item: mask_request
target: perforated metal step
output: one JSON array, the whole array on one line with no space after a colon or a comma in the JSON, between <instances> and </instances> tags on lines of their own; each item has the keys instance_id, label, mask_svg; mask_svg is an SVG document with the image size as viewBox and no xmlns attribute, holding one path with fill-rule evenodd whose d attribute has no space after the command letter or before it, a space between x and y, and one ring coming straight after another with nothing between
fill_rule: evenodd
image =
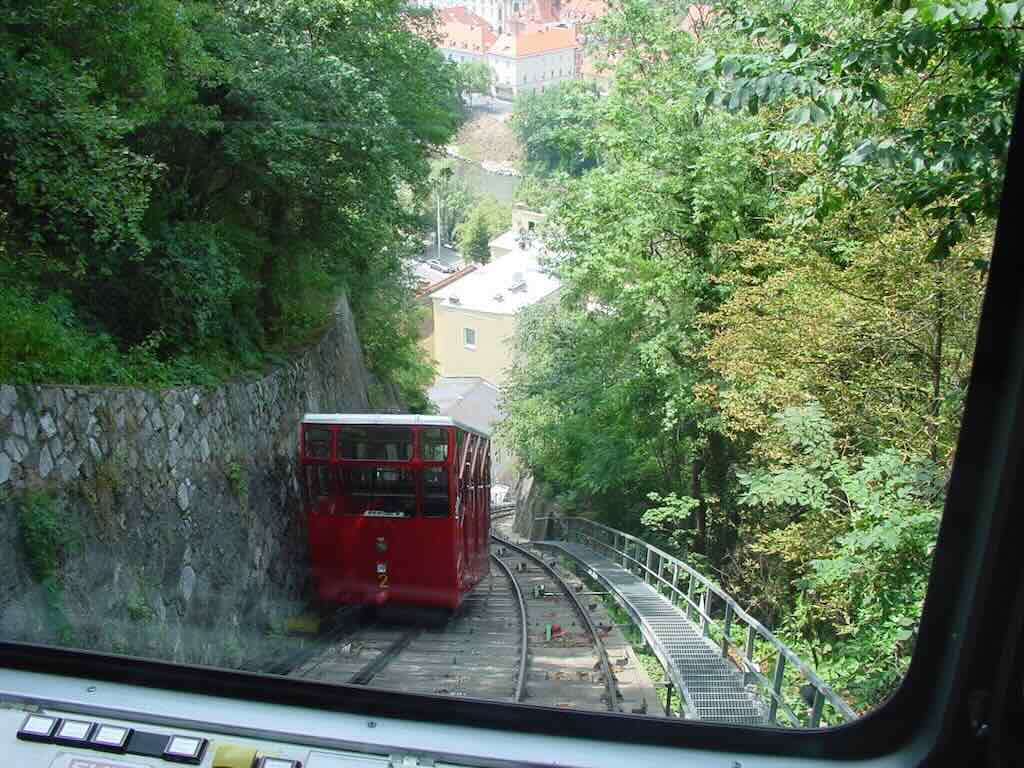
<instances>
[{"instance_id":1,"label":"perforated metal step","mask_svg":"<svg viewBox=\"0 0 1024 768\"><path fill-rule=\"evenodd\" d=\"M581 563L627 605L658 654L669 665L668 676L678 685L684 686L697 718L717 722L754 725L764 725L766 720L759 698L744 687L742 675L722 657L720 651L684 613L642 579L585 546L574 542L544 541L538 543L558 548Z\"/></svg>"}]
</instances>

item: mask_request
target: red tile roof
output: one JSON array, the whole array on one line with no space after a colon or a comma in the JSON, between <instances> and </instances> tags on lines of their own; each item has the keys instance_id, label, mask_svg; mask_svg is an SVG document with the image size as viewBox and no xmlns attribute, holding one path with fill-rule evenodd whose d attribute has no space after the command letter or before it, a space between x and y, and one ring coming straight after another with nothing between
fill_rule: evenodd
<instances>
[{"instance_id":1,"label":"red tile roof","mask_svg":"<svg viewBox=\"0 0 1024 768\"><path fill-rule=\"evenodd\" d=\"M417 297L425 297L447 286L477 269L477 264L471 264L466 266L457 272L450 275L435 283L424 288L417 292Z\"/></svg>"},{"instance_id":2,"label":"red tile roof","mask_svg":"<svg viewBox=\"0 0 1024 768\"><path fill-rule=\"evenodd\" d=\"M558 27L548 27L550 28L513 35L505 34L500 37L491 49L491 53L498 55L516 58L539 54L562 49L577 47L576 34L574 29Z\"/></svg>"},{"instance_id":3,"label":"red tile roof","mask_svg":"<svg viewBox=\"0 0 1024 768\"><path fill-rule=\"evenodd\" d=\"M478 53L483 56L497 39L486 20L461 6L438 10L440 21L440 47Z\"/></svg>"}]
</instances>

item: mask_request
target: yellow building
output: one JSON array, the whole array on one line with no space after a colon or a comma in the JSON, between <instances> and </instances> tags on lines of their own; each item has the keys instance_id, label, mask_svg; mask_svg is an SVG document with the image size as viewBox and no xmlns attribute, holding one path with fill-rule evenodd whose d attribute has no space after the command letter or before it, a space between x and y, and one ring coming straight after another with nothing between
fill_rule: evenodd
<instances>
[{"instance_id":1,"label":"yellow building","mask_svg":"<svg viewBox=\"0 0 1024 768\"><path fill-rule=\"evenodd\" d=\"M539 259L543 248L530 234L513 229L491 242L492 261L449 281L445 281L426 295L431 301L431 324L425 330L424 345L437 362L440 376L479 377L501 388L512 360L513 345L518 313L526 306L553 299L559 288L559 280L541 270Z\"/></svg>"}]
</instances>

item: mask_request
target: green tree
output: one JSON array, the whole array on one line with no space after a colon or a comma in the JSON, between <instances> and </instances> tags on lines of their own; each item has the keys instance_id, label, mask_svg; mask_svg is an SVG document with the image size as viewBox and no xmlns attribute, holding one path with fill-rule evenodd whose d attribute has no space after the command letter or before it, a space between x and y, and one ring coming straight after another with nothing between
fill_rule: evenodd
<instances>
[{"instance_id":1,"label":"green tree","mask_svg":"<svg viewBox=\"0 0 1024 768\"><path fill-rule=\"evenodd\" d=\"M539 92L526 93L517 99L510 125L519 137L526 150L527 160L539 171L546 174L559 169L576 176L597 164L598 148L593 142L595 121L594 114L598 108L599 95L595 85L581 81L571 81Z\"/></svg>"},{"instance_id":2,"label":"green tree","mask_svg":"<svg viewBox=\"0 0 1024 768\"><path fill-rule=\"evenodd\" d=\"M458 63L458 81L460 85L460 90L471 94L490 95L493 89L494 80L492 70L486 61L467 61Z\"/></svg>"},{"instance_id":3,"label":"green tree","mask_svg":"<svg viewBox=\"0 0 1024 768\"><path fill-rule=\"evenodd\" d=\"M779 560L799 590L797 601L781 610L783 632L797 641L836 688L846 691L860 705L882 701L899 685L908 665L927 581L928 566L942 508L944 479L941 467L925 458L907 458L890 449L855 460L841 453L834 425L817 404L784 410L775 419L788 454L772 466L759 466L738 475L744 490L740 502L759 513L751 518L751 548L762 556Z\"/></svg>"},{"instance_id":4,"label":"green tree","mask_svg":"<svg viewBox=\"0 0 1024 768\"><path fill-rule=\"evenodd\" d=\"M340 4L326 0L276 0L266 3L153 2L131 13L111 14L102 5L33 0L2 7L0 68L0 206L6 255L2 273L15 287L4 294L8 312L24 316L25 301L38 305L32 320L75 346L81 334L95 334L103 365L51 368L51 376L103 377L120 368L118 381L169 367L157 380L223 376L303 340L323 326L340 291L348 290L358 318L369 316L375 301L407 311L412 305L387 298L393 290L404 290L402 262L418 223L399 190L427 195L430 157L449 141L460 117L453 67L409 28L416 13L397 0ZM43 376L52 359L18 347L4 375Z\"/></svg>"},{"instance_id":5,"label":"green tree","mask_svg":"<svg viewBox=\"0 0 1024 768\"><path fill-rule=\"evenodd\" d=\"M627 1L593 26L615 74L606 97L575 109L555 97L518 108L519 131L539 116L534 170L565 169L547 183L549 264L562 281L561 302L525 315L518 334L519 356L506 389L504 432L525 466L550 484L568 507L652 539L704 568L785 639L813 658L859 710L875 705L893 690L909 659L949 463L960 421L1021 59L1018 7L983 2L954 9L925 2L901 9L844 2L724 4L696 37L679 31L687 5ZM581 152L595 164L572 167Z\"/></svg>"},{"instance_id":6,"label":"green tree","mask_svg":"<svg viewBox=\"0 0 1024 768\"><path fill-rule=\"evenodd\" d=\"M456 227L455 234L459 249L463 254L472 260L482 264L490 260L489 242L496 236L507 229L511 224L511 207L501 204L492 196L486 196L470 210L464 221Z\"/></svg>"}]
</instances>

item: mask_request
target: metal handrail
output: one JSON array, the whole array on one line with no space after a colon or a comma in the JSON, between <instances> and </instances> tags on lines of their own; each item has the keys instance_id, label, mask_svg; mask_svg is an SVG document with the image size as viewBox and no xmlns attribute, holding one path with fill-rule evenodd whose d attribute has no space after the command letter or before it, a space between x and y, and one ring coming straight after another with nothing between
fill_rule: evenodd
<instances>
[{"instance_id":1,"label":"metal handrail","mask_svg":"<svg viewBox=\"0 0 1024 768\"><path fill-rule=\"evenodd\" d=\"M847 703L817 676L815 672L763 625L739 606L733 598L703 575L679 559L633 535L581 517L542 517L535 519L535 523L552 521L564 530L565 541L573 538L596 549L602 549L611 554L611 559L629 570L637 569L649 585L653 580L670 591L672 603L681 609L690 621L699 621L703 636L710 639L711 628L721 632L720 654L732 662L748 681L753 680L768 697L768 719L771 724L776 724L780 710L793 726L804 727L801 719L783 697L782 688L786 664L792 665L815 691L806 725L813 728L819 727L824 704L828 702L846 723L857 716ZM753 656L756 635L773 647L776 656L772 679L764 675ZM731 635L732 624L736 620L747 626L746 641L742 647L733 642ZM724 615L720 621L711 615L711 602L716 596L724 605ZM686 580L685 592L680 586L680 577ZM671 578L665 578L665 570L671 571ZM662 587L653 586L660 593Z\"/></svg>"}]
</instances>

